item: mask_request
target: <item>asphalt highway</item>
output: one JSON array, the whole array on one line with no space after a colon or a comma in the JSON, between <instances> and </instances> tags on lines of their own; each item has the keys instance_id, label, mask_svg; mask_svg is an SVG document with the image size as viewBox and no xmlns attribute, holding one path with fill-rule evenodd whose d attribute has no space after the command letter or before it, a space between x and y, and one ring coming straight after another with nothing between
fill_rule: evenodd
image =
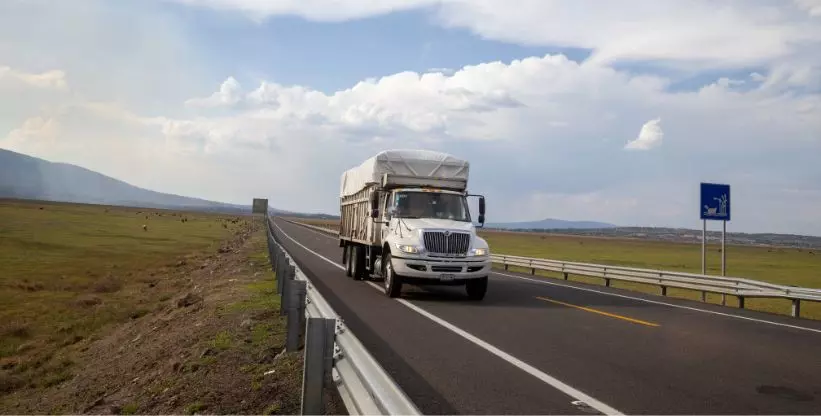
<instances>
[{"instance_id":1,"label":"asphalt highway","mask_svg":"<svg viewBox=\"0 0 821 416\"><path fill-rule=\"evenodd\" d=\"M401 299L389 299L382 291L382 280L356 281L346 277L341 263L342 253L336 237L275 218L274 233L301 268L363 344L425 414L821 414L821 323L591 285L499 271L491 274L487 296L480 302L468 301L462 287L404 288Z\"/></svg>"}]
</instances>

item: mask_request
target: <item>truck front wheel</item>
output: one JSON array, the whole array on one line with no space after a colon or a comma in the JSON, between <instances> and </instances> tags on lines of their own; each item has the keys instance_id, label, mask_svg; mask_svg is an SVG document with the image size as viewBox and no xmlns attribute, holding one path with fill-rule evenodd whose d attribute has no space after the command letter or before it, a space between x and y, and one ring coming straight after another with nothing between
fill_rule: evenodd
<instances>
[{"instance_id":1,"label":"truck front wheel","mask_svg":"<svg viewBox=\"0 0 821 416\"><path fill-rule=\"evenodd\" d=\"M468 280L466 284L466 290L468 297L472 300L482 300L486 294L488 283L488 277L486 276L481 278Z\"/></svg>"},{"instance_id":2,"label":"truck front wheel","mask_svg":"<svg viewBox=\"0 0 821 416\"><path fill-rule=\"evenodd\" d=\"M400 297L402 285L402 277L396 274L392 265L390 253L386 253L383 259L382 264L383 270L382 274L384 278L385 292L386 295L392 298Z\"/></svg>"}]
</instances>

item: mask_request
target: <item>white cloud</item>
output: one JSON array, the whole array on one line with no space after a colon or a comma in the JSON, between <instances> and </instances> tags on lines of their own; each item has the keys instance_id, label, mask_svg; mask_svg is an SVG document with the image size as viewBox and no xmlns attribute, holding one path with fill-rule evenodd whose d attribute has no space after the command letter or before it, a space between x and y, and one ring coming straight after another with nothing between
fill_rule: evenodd
<instances>
[{"instance_id":1,"label":"white cloud","mask_svg":"<svg viewBox=\"0 0 821 416\"><path fill-rule=\"evenodd\" d=\"M7 66L0 66L0 81L7 79L24 83L30 86L47 89L66 90L68 87L65 74L62 70L52 70L41 73L30 73L13 69Z\"/></svg>"},{"instance_id":2,"label":"white cloud","mask_svg":"<svg viewBox=\"0 0 821 416\"><path fill-rule=\"evenodd\" d=\"M9 132L7 140L13 143L19 143L32 140L43 141L52 141L58 138L59 131L59 122L54 118L44 118L39 116L35 116L24 121L22 126Z\"/></svg>"},{"instance_id":3,"label":"white cloud","mask_svg":"<svg viewBox=\"0 0 821 416\"><path fill-rule=\"evenodd\" d=\"M594 59L579 64L559 55L536 56L509 62L488 62L447 71L401 72L364 80L339 91L323 92L309 85L287 85L258 74L258 69L239 68L230 76L198 72L209 65L186 55L188 40L170 16L109 11L113 3L90 0L69 6L54 3L60 10L44 17L42 28L62 27L53 33L33 33L0 2L0 35L20 42L0 43L0 54L14 70L47 76L28 83L4 70L0 87L0 146L51 159L79 164L151 189L240 203L267 196L275 207L294 210L336 212L339 174L382 148L419 147L451 152L472 162L471 189L489 196L494 221L557 217L611 221L620 224L693 225L692 190L699 181L727 181L735 187L733 230L821 232L817 220L821 173L813 158L821 152L821 95L799 88L815 83L817 60L799 49L814 42L804 9L775 8L769 14L756 3L725 2L714 14L704 1L691 1L692 10L671 2L595 4L595 15L581 8L590 4L525 1L512 8L493 1L396 2L338 2L334 8L320 1L271 2L212 0L198 3L223 8L239 7L258 16L288 13L319 20L342 20L432 4L441 24L467 28L488 37L532 44L551 43L594 48ZM695 91L670 91L671 78L638 75L611 62L638 58L719 67L764 63L746 79L723 78ZM625 138L637 137L627 148L653 149L653 157L623 151ZM118 15L135 15L137 24L119 32ZM56 86L70 76L71 90L44 86ZM750 42L726 44L731 34ZM661 118L670 140L662 141ZM334 63L318 62L331 70Z\"/></svg>"},{"instance_id":4,"label":"white cloud","mask_svg":"<svg viewBox=\"0 0 821 416\"><path fill-rule=\"evenodd\" d=\"M768 0L730 1L695 0L686 2L645 0L606 2L595 0L519 0L513 8L504 0L358 0L342 2L327 0L302 1L298 0L259 1L255 0L174 0L185 4L242 11L258 19L280 15L294 15L317 21L338 21L368 17L403 10L427 8L433 11L437 22L445 26L467 29L486 38L524 44L585 48L593 51L592 60L602 63L629 60L658 60L701 67L738 67L770 64L790 58L810 47L817 51L821 36L821 29L810 15L817 16L821 11L818 0L796 0L794 4Z\"/></svg>"},{"instance_id":5,"label":"white cloud","mask_svg":"<svg viewBox=\"0 0 821 416\"><path fill-rule=\"evenodd\" d=\"M650 218L631 209L638 202L675 184L731 177L755 168L763 176L783 179L768 186L776 188L791 184L816 188L821 172L790 157L819 153L821 97L797 96L759 88L737 90L731 80L720 80L695 92L668 92L664 78L639 76L592 63L579 64L557 54L502 63L496 62L464 67L453 74L404 72L358 83L354 87L328 94L305 87L265 82L247 93L234 81L218 85L215 102L225 109L217 117L206 112L185 116L139 114L115 103L79 102L68 96L62 104L46 108L0 140L0 145L43 157L74 162L154 189L242 203L254 196L275 197L282 209L335 212L339 174L382 148L413 146L443 150L472 160L473 186L495 201L494 219L524 219L532 215L560 217L574 213L595 219L634 224ZM656 217L657 225L683 223L689 210L671 205L677 199L670 197L657 209L670 215ZM609 139L635 135L634 126L645 124L628 148L657 150L657 158L635 159L618 143ZM787 231L804 219L775 216L771 226ZM661 145L661 118L666 132L682 139ZM758 179L743 178L733 183L756 187ZM653 112L660 118L648 121L643 115ZM597 205L598 211L580 209L586 204ZM745 227L761 227L761 223L748 222ZM700 170L691 170L696 159ZM745 228L743 217L736 224Z\"/></svg>"},{"instance_id":6,"label":"white cloud","mask_svg":"<svg viewBox=\"0 0 821 416\"><path fill-rule=\"evenodd\" d=\"M260 19L275 15L294 15L318 21L342 21L351 19L362 18L437 4L441 0L348 0L344 1L308 0L273 0L269 1L249 0L174 0L180 3L196 6L209 7L221 10L237 10L245 13L256 19Z\"/></svg>"},{"instance_id":7,"label":"white cloud","mask_svg":"<svg viewBox=\"0 0 821 416\"><path fill-rule=\"evenodd\" d=\"M794 0L797 6L807 11L808 14L812 16L821 16L821 0Z\"/></svg>"},{"instance_id":8,"label":"white cloud","mask_svg":"<svg viewBox=\"0 0 821 416\"><path fill-rule=\"evenodd\" d=\"M445 75L451 75L456 72L455 71L454 69L448 68L430 68L425 72L436 73L441 73Z\"/></svg>"},{"instance_id":9,"label":"white cloud","mask_svg":"<svg viewBox=\"0 0 821 416\"><path fill-rule=\"evenodd\" d=\"M239 82L234 77L228 77L221 85L219 90L208 97L204 98L196 98L187 100L185 104L194 107L207 107L230 106L237 104L241 99L241 92L242 88Z\"/></svg>"},{"instance_id":10,"label":"white cloud","mask_svg":"<svg viewBox=\"0 0 821 416\"><path fill-rule=\"evenodd\" d=\"M661 145L664 134L661 127L661 118L656 118L658 119L651 120L643 124L637 138L629 142L625 145L625 149L638 150L649 150L657 147Z\"/></svg>"}]
</instances>

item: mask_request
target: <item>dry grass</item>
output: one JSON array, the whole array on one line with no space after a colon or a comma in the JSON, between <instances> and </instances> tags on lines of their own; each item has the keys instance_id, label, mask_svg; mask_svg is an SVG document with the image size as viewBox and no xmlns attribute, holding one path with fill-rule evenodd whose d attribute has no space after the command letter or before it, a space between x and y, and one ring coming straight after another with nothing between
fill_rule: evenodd
<instances>
[{"instance_id":1,"label":"dry grass","mask_svg":"<svg viewBox=\"0 0 821 416\"><path fill-rule=\"evenodd\" d=\"M480 233L488 242L493 253L561 260L674 271L699 273L701 268L700 245L632 239L602 238L533 233L486 231ZM780 284L820 288L821 284L821 256L805 249L773 248L746 246L727 246L727 275L748 278ZM746 308L780 314L789 314L791 305L788 300L774 299L748 299L745 303ZM721 254L718 247L708 246L708 274L720 274ZM647 293L659 294L658 286L615 281L612 286ZM821 319L821 304L814 302L803 302L802 307L802 317ZM668 296L697 300L701 296L700 292L682 289L669 289ZM571 276L573 280L594 284L603 284L603 279L578 276ZM721 303L721 295L709 295L707 300L711 303ZM737 306L739 301L734 297L728 296L728 305ZM555 273L539 272L540 276L561 277Z\"/></svg>"},{"instance_id":2,"label":"dry grass","mask_svg":"<svg viewBox=\"0 0 821 416\"><path fill-rule=\"evenodd\" d=\"M216 251L221 242L244 226L244 221L232 216L147 209L10 200L0 200L0 293L0 357L4 368L0 369L0 392L9 392L22 386L45 387L59 383L69 376L71 364L63 353L64 348L92 339L104 327L138 318L154 310L160 302L175 293L181 280L161 280L157 277L174 270L184 275L179 259L202 257Z\"/></svg>"}]
</instances>

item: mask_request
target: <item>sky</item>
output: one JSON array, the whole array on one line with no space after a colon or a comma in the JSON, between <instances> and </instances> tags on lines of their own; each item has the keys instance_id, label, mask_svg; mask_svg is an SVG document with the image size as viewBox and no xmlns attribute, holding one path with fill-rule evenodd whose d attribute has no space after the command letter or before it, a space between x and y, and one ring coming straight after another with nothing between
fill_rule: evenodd
<instances>
[{"instance_id":1,"label":"sky","mask_svg":"<svg viewBox=\"0 0 821 416\"><path fill-rule=\"evenodd\" d=\"M470 192L487 196L488 223L549 218L605 221L625 226L662 226L700 228L698 194L700 181L732 185L730 231L821 234L821 0L626 0L620 1L560 0L120 0L6 0L0 3L0 147L53 161L73 163L148 189L247 205L256 197L267 197L271 207L295 211L337 213L341 173L384 149L418 148L442 151L471 162Z\"/></svg>"}]
</instances>

